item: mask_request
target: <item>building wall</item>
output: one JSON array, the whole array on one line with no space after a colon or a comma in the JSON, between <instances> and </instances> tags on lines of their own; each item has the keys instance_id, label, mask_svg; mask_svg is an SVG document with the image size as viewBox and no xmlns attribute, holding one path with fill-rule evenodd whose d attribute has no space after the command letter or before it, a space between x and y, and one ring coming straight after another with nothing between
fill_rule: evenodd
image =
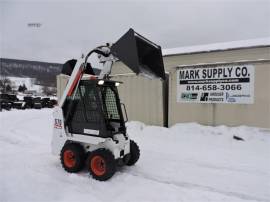
<instances>
[{"instance_id":1,"label":"building wall","mask_svg":"<svg viewBox=\"0 0 270 202\"><path fill-rule=\"evenodd\" d=\"M176 103L176 96L177 93L176 88L176 71L172 71L170 78L169 103L169 125L181 122L196 122L207 125L222 125L235 126L244 125L260 127L265 128L270 128L270 62L264 62L262 63L248 63L254 65L255 70L254 97L254 104L205 104L183 103Z\"/></svg>"},{"instance_id":2,"label":"building wall","mask_svg":"<svg viewBox=\"0 0 270 202\"><path fill-rule=\"evenodd\" d=\"M57 96L59 103L61 98L61 97L64 91L69 79L69 76L68 75L60 74L58 74L56 80L57 78Z\"/></svg>"},{"instance_id":3,"label":"building wall","mask_svg":"<svg viewBox=\"0 0 270 202\"><path fill-rule=\"evenodd\" d=\"M125 104L129 120L138 120L150 125L156 125L163 126L164 119L163 112L164 114L163 101L162 81L158 80L152 80L144 78L139 76L139 77L134 74L130 74L126 75L122 75L114 76L113 80L124 82L118 88L121 101Z\"/></svg>"},{"instance_id":4,"label":"building wall","mask_svg":"<svg viewBox=\"0 0 270 202\"><path fill-rule=\"evenodd\" d=\"M259 48L253 48L232 50L179 55L167 56L164 57L164 61L165 71L169 73L169 111L168 115L169 119L169 126L173 125L180 122L196 122L207 125L227 125L231 126L244 125L254 126L266 128L270 128L270 64L268 60L270 60L270 47L261 47ZM209 64L220 63L235 64L242 61L246 64L253 64L255 68L255 79L254 104L202 104L180 103L176 103L176 74L177 66L191 66L195 64ZM144 115L147 114L144 107L141 108L141 103L137 103L129 104L131 100L125 99L128 108L130 120L137 120L156 125L160 125L160 122L156 122L152 117ZM141 83L141 78L136 77L131 80L122 76L122 79L126 79L125 85L134 85L135 87L139 86L143 89L131 95L139 98L136 99L142 99L141 96L146 95L153 91L157 91L160 86L156 85L151 86ZM132 72L127 67L120 62L117 62L113 67L112 74L124 74ZM151 100L153 99L157 101L164 99L158 95L151 95ZM126 91L120 91L120 96L124 98L130 92ZM161 107L160 104L154 107Z\"/></svg>"}]
</instances>

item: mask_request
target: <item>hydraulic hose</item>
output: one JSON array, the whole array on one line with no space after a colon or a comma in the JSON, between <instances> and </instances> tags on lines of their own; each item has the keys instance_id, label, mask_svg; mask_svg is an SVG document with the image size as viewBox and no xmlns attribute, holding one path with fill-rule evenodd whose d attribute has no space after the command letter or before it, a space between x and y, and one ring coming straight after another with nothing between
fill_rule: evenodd
<instances>
[{"instance_id":1,"label":"hydraulic hose","mask_svg":"<svg viewBox=\"0 0 270 202\"><path fill-rule=\"evenodd\" d=\"M105 57L107 57L111 54L109 53L105 53L102 51L98 49L104 47L109 47L107 46L100 46L90 51L86 56L85 60L85 64L86 64L89 57L92 53L96 53L101 55Z\"/></svg>"}]
</instances>

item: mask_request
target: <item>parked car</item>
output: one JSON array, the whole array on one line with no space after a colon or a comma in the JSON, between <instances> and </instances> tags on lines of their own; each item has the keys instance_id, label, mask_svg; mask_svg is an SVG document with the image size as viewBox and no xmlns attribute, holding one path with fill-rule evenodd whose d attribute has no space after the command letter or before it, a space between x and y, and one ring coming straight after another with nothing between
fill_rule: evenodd
<instances>
[{"instance_id":1,"label":"parked car","mask_svg":"<svg viewBox=\"0 0 270 202\"><path fill-rule=\"evenodd\" d=\"M25 96L23 99L25 103L25 108L33 108L33 97L29 96Z\"/></svg>"},{"instance_id":2,"label":"parked car","mask_svg":"<svg viewBox=\"0 0 270 202\"><path fill-rule=\"evenodd\" d=\"M58 104L57 100L53 99L50 100L50 105L51 107L49 108L52 108Z\"/></svg>"},{"instance_id":3,"label":"parked car","mask_svg":"<svg viewBox=\"0 0 270 202\"><path fill-rule=\"evenodd\" d=\"M41 101L43 109L44 108L49 108L50 102L50 98L42 98Z\"/></svg>"},{"instance_id":4,"label":"parked car","mask_svg":"<svg viewBox=\"0 0 270 202\"><path fill-rule=\"evenodd\" d=\"M42 107L45 108L53 108L56 104L57 106L57 101L55 99L51 99L47 97L48 98L42 98L41 103L42 103Z\"/></svg>"},{"instance_id":5,"label":"parked car","mask_svg":"<svg viewBox=\"0 0 270 202\"><path fill-rule=\"evenodd\" d=\"M25 104L27 104L23 101L18 99L16 95L14 94L8 94L9 100L12 104L12 108L21 109L25 109Z\"/></svg>"},{"instance_id":6,"label":"parked car","mask_svg":"<svg viewBox=\"0 0 270 202\"><path fill-rule=\"evenodd\" d=\"M33 108L36 109L41 109L42 107L41 97L36 97L34 98L33 99Z\"/></svg>"},{"instance_id":7,"label":"parked car","mask_svg":"<svg viewBox=\"0 0 270 202\"><path fill-rule=\"evenodd\" d=\"M8 94L0 94L0 109L2 112L2 109L9 110L12 108L12 102L9 101L9 97Z\"/></svg>"}]
</instances>

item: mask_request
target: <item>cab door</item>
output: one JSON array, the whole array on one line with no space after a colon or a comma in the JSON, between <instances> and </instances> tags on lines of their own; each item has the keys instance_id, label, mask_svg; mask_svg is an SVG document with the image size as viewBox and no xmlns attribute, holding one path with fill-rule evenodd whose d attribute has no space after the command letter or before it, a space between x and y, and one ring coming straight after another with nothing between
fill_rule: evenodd
<instances>
[{"instance_id":1,"label":"cab door","mask_svg":"<svg viewBox=\"0 0 270 202\"><path fill-rule=\"evenodd\" d=\"M71 101L71 116L70 120L67 125L70 133L88 135L92 136L96 136L107 137L108 135L106 130L105 123L104 115L102 111L102 106L100 98L97 91L96 83L88 81L81 81L75 95Z\"/></svg>"}]
</instances>

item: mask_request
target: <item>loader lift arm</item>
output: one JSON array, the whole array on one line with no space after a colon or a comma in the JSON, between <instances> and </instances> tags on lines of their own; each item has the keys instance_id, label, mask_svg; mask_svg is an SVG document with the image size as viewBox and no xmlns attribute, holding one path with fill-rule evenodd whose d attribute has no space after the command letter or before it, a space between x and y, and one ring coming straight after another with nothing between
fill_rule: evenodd
<instances>
[{"instance_id":1,"label":"loader lift arm","mask_svg":"<svg viewBox=\"0 0 270 202\"><path fill-rule=\"evenodd\" d=\"M129 29L129 31L125 34L114 44L107 44L104 46L100 46L94 49L87 54L85 58L81 58L77 61L75 66L70 76L70 78L62 96L59 105L62 108L67 96L71 96L74 91L77 87L80 80L81 80L84 73L87 68L87 61L90 56L94 53L98 54L99 60L103 64L103 68L98 78L101 79L109 79L109 77L113 63L117 60L121 60L127 66L135 73L145 76L149 78L159 78L165 81L165 75L163 62L161 50L161 47L155 44L137 33L133 29Z\"/></svg>"}]
</instances>

